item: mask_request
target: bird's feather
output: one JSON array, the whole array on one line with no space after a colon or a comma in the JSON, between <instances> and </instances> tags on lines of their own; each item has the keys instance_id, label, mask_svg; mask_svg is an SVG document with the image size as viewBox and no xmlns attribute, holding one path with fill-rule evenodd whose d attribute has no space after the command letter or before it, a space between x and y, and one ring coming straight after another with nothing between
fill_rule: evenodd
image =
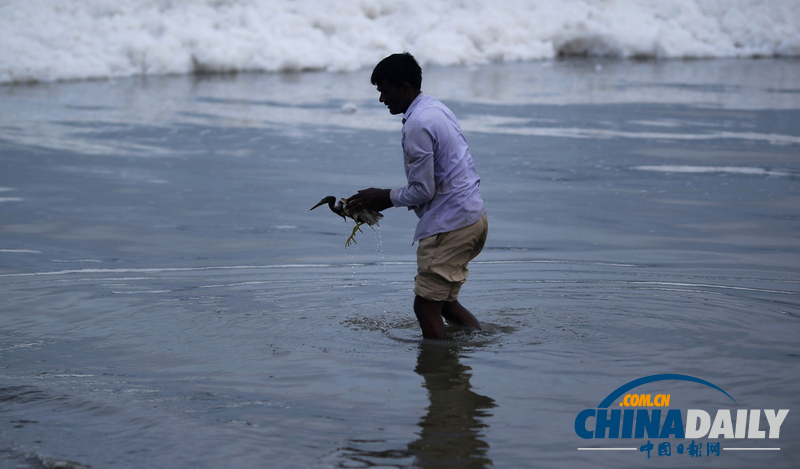
<instances>
[{"instance_id":1,"label":"bird's feather","mask_svg":"<svg viewBox=\"0 0 800 469\"><path fill-rule=\"evenodd\" d=\"M364 209L354 212L350 212L345 208L347 199L342 197L335 205L336 199L333 195L325 197L317 204L310 209L311 210L327 204L332 212L343 218L349 218L354 220L356 225L352 233L346 242L346 246L349 246L350 242L355 242L354 237L357 231L361 231L359 225L366 224L370 226L378 225L383 216L380 212L369 209Z\"/></svg>"},{"instance_id":2,"label":"bird's feather","mask_svg":"<svg viewBox=\"0 0 800 469\"><path fill-rule=\"evenodd\" d=\"M352 213L345 208L347 200L346 198L340 198L337 205L336 203L335 205L336 199L333 195L325 197L317 204L309 210L312 210L326 204L328 205L332 212L344 218L350 218L359 223L367 223L369 226L378 225L383 216L381 213L370 209L363 209Z\"/></svg>"}]
</instances>

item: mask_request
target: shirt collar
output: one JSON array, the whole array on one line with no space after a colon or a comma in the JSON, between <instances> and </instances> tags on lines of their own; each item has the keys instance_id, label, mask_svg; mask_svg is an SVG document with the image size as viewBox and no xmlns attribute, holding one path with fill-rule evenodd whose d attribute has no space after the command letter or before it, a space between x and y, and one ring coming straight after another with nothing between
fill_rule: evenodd
<instances>
[{"instance_id":1,"label":"shirt collar","mask_svg":"<svg viewBox=\"0 0 800 469\"><path fill-rule=\"evenodd\" d=\"M424 93L420 92L414 100L409 106L408 108L404 114L404 118L402 119L402 123L405 124L408 119L411 115L414 110L425 95Z\"/></svg>"}]
</instances>

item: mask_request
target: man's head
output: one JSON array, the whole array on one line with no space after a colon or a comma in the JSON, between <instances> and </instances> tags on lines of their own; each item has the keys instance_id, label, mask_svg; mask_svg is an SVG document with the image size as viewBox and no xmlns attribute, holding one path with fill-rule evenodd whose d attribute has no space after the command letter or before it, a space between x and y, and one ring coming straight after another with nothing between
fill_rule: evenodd
<instances>
[{"instance_id":1,"label":"man's head","mask_svg":"<svg viewBox=\"0 0 800 469\"><path fill-rule=\"evenodd\" d=\"M377 64L372 73L371 81L377 88L380 93L380 101L388 106L391 114L404 114L410 105L420 92L422 76L421 68L413 56L407 53L390 55Z\"/></svg>"}]
</instances>

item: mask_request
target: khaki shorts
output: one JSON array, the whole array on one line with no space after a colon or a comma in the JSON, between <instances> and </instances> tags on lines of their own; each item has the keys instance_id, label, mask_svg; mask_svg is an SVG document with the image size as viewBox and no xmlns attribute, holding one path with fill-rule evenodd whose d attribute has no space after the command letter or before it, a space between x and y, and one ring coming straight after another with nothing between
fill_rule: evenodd
<instances>
[{"instance_id":1,"label":"khaki shorts","mask_svg":"<svg viewBox=\"0 0 800 469\"><path fill-rule=\"evenodd\" d=\"M467 267L468 263L482 251L488 234L488 221L485 214L479 221L469 226L452 231L435 235L419 240L417 254L418 274L415 278L414 294L431 301L455 301L461 288L468 276L469 271Z\"/></svg>"}]
</instances>

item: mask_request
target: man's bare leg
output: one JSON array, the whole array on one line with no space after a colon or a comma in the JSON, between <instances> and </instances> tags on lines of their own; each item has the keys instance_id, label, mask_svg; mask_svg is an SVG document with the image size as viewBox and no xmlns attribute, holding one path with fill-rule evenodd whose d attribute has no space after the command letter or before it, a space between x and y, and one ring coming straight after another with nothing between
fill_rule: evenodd
<instances>
[{"instance_id":1,"label":"man's bare leg","mask_svg":"<svg viewBox=\"0 0 800 469\"><path fill-rule=\"evenodd\" d=\"M478 331L482 330L480 323L467 309L456 300L449 302L443 302L441 313L444 318L450 323L468 327Z\"/></svg>"},{"instance_id":2,"label":"man's bare leg","mask_svg":"<svg viewBox=\"0 0 800 469\"><path fill-rule=\"evenodd\" d=\"M443 302L427 300L417 295L414 302L414 310L419 322L424 338L429 339L444 339L446 336L446 331L442 315Z\"/></svg>"}]
</instances>

